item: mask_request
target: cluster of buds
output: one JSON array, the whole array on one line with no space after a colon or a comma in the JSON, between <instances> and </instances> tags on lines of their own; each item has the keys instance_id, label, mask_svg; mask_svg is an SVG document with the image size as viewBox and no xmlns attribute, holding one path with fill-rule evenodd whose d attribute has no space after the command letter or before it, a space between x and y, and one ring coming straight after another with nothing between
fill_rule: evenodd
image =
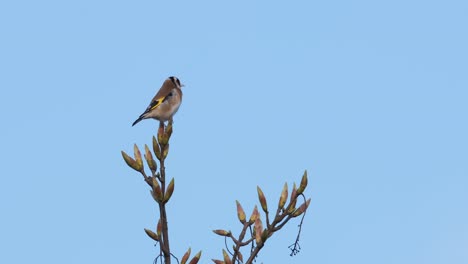
<instances>
[{"instance_id":1,"label":"cluster of buds","mask_svg":"<svg viewBox=\"0 0 468 264\"><path fill-rule=\"evenodd\" d=\"M142 159L141 153L136 144L134 144L134 158L131 157L123 151L121 152L124 159L127 165L136 171L137 171L143 174L145 173Z\"/></svg>"},{"instance_id":2,"label":"cluster of buds","mask_svg":"<svg viewBox=\"0 0 468 264\"><path fill-rule=\"evenodd\" d=\"M151 176L147 176L145 170L142 156L140 151L137 145L134 145L134 157L130 157L128 154L123 151L121 152L124 160L129 167L142 174L146 182L152 187L157 188L153 185L157 184L156 178L160 183L164 183L163 173L164 169L164 161L168 155L169 149L169 140L172 134L172 125L170 122L166 128L163 124L159 127L158 132L157 139L154 135L152 139L152 144L153 153L152 152L149 147L145 143L144 154L144 158L146 161L147 165L151 172ZM159 161L160 165L160 172L157 172L158 165L153 156L154 152L154 154ZM173 179L170 184L167 188L168 191L173 191ZM169 199L163 198L165 199L160 199L161 201Z\"/></svg>"},{"instance_id":3,"label":"cluster of buds","mask_svg":"<svg viewBox=\"0 0 468 264\"><path fill-rule=\"evenodd\" d=\"M167 157L169 149L169 140L171 136L173 131L172 124L170 121L167 127L165 127L162 125L159 127L158 132L158 142L154 142L157 140L153 137L153 147L155 152L157 156L160 161L165 159ZM159 143L160 144L155 144L155 143Z\"/></svg>"},{"instance_id":4,"label":"cluster of buds","mask_svg":"<svg viewBox=\"0 0 468 264\"><path fill-rule=\"evenodd\" d=\"M165 168L164 163L169 151L169 140L172 134L172 122L169 122L168 126L165 127L161 122L158 130L157 137L153 136L152 141L152 153L148 145L145 145L144 158L151 173L149 176L146 174L143 159L140 151L136 143L134 146L134 157L130 157L126 152L122 151L123 158L128 166L143 175L145 181L151 188L150 192L152 197L160 206L161 219L159 219L155 232L149 229L144 229L145 233L152 239L160 244L165 256L171 256L168 244L167 223L167 218L164 218L166 214L164 205L169 201L174 191L174 178L172 178L166 186ZM189 263L190 264L197 264L201 255L201 251L193 257ZM190 255L190 248L184 255L181 262L182 264L186 264ZM159 163L159 172L158 169L158 162L153 158L153 152Z\"/></svg>"},{"instance_id":5,"label":"cluster of buds","mask_svg":"<svg viewBox=\"0 0 468 264\"><path fill-rule=\"evenodd\" d=\"M157 224L156 233L153 231L149 229L144 228L145 233L152 239L157 242L159 242L161 237L161 233L162 227L160 219Z\"/></svg>"},{"instance_id":6,"label":"cluster of buds","mask_svg":"<svg viewBox=\"0 0 468 264\"><path fill-rule=\"evenodd\" d=\"M223 263L228 264L241 262L244 263L240 249L245 246L255 243L255 246L252 246L251 254L249 258L245 263L252 263L258 253L265 243L274 233L282 228L290 219L295 218L305 213L310 203L311 199L305 200L301 205L297 207L297 201L300 196L304 197L303 193L307 186L308 181L307 176L307 171L305 171L302 177L299 187L294 184L290 195L288 195L288 186L286 182L281 192L275 215L270 223L270 217L266 198L260 187L257 187L258 198L262 209L265 214L265 225L256 205L249 219L246 218L246 214L239 201L236 201L237 212L237 216L243 228L240 234L237 238L233 236L232 232L220 229L212 231L216 234L233 240L233 253L230 255L223 249L223 260L212 259L214 263L219 264ZM244 239L248 229L251 230L251 237ZM288 197L290 198L288 203Z\"/></svg>"},{"instance_id":7,"label":"cluster of buds","mask_svg":"<svg viewBox=\"0 0 468 264\"><path fill-rule=\"evenodd\" d=\"M173 124L169 123L168 127L160 126L158 130L158 139L153 136L152 144L153 146L153 151L156 157L160 162L164 161L168 154L169 148L169 140L172 134L172 125ZM146 176L144 169L142 157L141 153L137 145L135 143L134 148L134 158L131 157L122 150L122 155L124 159L128 166ZM153 175L155 175L157 168L157 164L148 146L145 143L145 152L144 157L147 162L147 164Z\"/></svg>"}]
</instances>

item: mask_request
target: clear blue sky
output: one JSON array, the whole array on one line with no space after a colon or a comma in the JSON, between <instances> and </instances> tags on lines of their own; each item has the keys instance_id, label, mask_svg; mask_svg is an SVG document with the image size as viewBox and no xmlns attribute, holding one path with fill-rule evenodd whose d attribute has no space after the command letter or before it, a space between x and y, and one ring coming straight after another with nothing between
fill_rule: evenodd
<instances>
[{"instance_id":1,"label":"clear blue sky","mask_svg":"<svg viewBox=\"0 0 468 264\"><path fill-rule=\"evenodd\" d=\"M313 200L303 228L300 254L291 258L287 247L294 241L297 228L295 222L271 239L259 256L258 263L468 263L468 3L464 1L306 1L272 2L236 1L232 3L216 1L3 1L0 5L0 112L1 118L0 263L151 263L157 250L142 228L154 228L157 212L143 179L124 164L119 151L132 152L133 142L141 146L150 142L158 124L150 119L131 128L132 123L145 108L164 79L172 75L178 76L185 85L183 103L176 117L167 169L168 175L176 179L175 194L169 205L169 223L173 252L180 257L190 245L193 251L203 250L202 264L220 256L225 242L210 231L219 228L240 231L235 212L235 199L239 200L249 214L256 203L256 186L261 185L271 204L276 204L283 182L299 181L304 169L309 171L309 195Z\"/></svg>"}]
</instances>

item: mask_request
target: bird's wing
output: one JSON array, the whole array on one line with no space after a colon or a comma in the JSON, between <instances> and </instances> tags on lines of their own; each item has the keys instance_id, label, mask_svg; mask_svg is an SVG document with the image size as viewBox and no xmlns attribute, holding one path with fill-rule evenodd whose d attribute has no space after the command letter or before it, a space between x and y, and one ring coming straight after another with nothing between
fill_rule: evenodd
<instances>
[{"instance_id":1,"label":"bird's wing","mask_svg":"<svg viewBox=\"0 0 468 264\"><path fill-rule=\"evenodd\" d=\"M172 90L174 87L173 83L169 80L166 80L156 95L155 95L147 109L146 112L148 112L156 108L162 103L166 100L167 97L171 94Z\"/></svg>"},{"instance_id":2,"label":"bird's wing","mask_svg":"<svg viewBox=\"0 0 468 264\"><path fill-rule=\"evenodd\" d=\"M159 106L166 98L166 96L158 98L154 97L156 98L153 98L153 99L148 107L145 112L147 112L151 111Z\"/></svg>"}]
</instances>

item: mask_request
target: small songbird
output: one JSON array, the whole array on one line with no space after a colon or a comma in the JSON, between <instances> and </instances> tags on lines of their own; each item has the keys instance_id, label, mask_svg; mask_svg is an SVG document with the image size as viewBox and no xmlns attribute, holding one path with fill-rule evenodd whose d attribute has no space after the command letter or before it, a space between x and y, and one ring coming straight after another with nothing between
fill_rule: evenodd
<instances>
[{"instance_id":1,"label":"small songbird","mask_svg":"<svg viewBox=\"0 0 468 264\"><path fill-rule=\"evenodd\" d=\"M151 118L164 122L169 120L172 121L172 118L179 108L182 101L182 92L181 87L185 86L182 85L177 77L171 76L164 81L163 85L151 101L147 108L132 125L133 126L139 122L144 119Z\"/></svg>"}]
</instances>

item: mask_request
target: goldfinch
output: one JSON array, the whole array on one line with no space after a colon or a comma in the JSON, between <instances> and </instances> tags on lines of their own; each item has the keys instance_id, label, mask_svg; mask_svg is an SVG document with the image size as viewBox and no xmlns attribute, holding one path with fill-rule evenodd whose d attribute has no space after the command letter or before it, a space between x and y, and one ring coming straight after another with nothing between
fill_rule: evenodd
<instances>
[{"instance_id":1,"label":"goldfinch","mask_svg":"<svg viewBox=\"0 0 468 264\"><path fill-rule=\"evenodd\" d=\"M132 125L133 126L139 122L144 119L152 118L161 121L159 122L164 122L169 120L172 121L172 118L179 108L182 101L182 91L181 89L182 85L177 77L171 76L164 81L163 85L151 101L147 108Z\"/></svg>"}]
</instances>

